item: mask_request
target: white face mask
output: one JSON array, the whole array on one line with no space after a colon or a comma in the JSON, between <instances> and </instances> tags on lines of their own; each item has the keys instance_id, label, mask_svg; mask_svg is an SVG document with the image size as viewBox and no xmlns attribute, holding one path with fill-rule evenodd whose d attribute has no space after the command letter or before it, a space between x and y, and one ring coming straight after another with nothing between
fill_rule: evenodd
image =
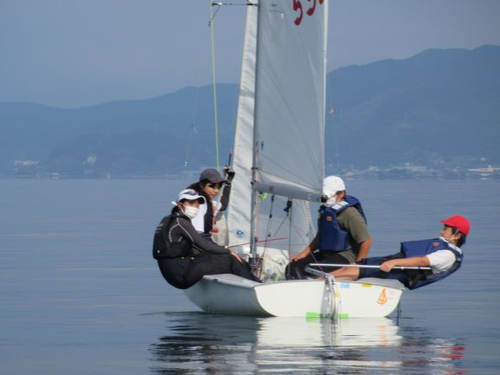
<instances>
[{"instance_id":1,"label":"white face mask","mask_svg":"<svg viewBox=\"0 0 500 375\"><path fill-rule=\"evenodd\" d=\"M197 216L199 209L198 207L188 206L183 205L183 212L187 217L191 219Z\"/></svg>"},{"instance_id":2,"label":"white face mask","mask_svg":"<svg viewBox=\"0 0 500 375\"><path fill-rule=\"evenodd\" d=\"M337 196L336 194L332 196L325 202L325 206L329 207L333 207L337 202Z\"/></svg>"}]
</instances>

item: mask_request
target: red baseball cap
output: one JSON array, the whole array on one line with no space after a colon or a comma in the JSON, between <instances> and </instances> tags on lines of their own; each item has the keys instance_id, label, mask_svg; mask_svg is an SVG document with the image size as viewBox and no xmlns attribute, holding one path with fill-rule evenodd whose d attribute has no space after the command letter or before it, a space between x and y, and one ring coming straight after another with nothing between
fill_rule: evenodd
<instances>
[{"instance_id":1,"label":"red baseball cap","mask_svg":"<svg viewBox=\"0 0 500 375\"><path fill-rule=\"evenodd\" d=\"M470 230L470 224L468 220L464 217L460 215L455 215L446 219L442 219L441 222L448 226L455 228L456 228L461 232L467 236Z\"/></svg>"}]
</instances>

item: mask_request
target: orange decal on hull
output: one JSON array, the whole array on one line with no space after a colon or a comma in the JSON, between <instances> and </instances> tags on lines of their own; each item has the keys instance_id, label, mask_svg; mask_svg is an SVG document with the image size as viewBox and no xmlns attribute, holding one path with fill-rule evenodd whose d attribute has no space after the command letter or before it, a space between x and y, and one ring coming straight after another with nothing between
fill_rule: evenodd
<instances>
[{"instance_id":1,"label":"orange decal on hull","mask_svg":"<svg viewBox=\"0 0 500 375\"><path fill-rule=\"evenodd\" d=\"M383 305L386 303L387 303L386 289L384 288L380 294L378 299L377 302L378 304Z\"/></svg>"}]
</instances>

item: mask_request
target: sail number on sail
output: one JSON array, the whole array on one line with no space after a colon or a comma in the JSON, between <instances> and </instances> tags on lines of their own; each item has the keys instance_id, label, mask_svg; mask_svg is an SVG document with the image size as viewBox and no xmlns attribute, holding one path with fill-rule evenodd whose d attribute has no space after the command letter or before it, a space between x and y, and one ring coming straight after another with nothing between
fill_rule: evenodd
<instances>
[{"instance_id":1,"label":"sail number on sail","mask_svg":"<svg viewBox=\"0 0 500 375\"><path fill-rule=\"evenodd\" d=\"M301 23L304 15L303 6L302 7L303 0L293 0L293 10L299 13L298 14L297 18L295 18L294 22L298 27ZM308 4L309 3L312 3L310 7L307 9L306 14L311 17L314 13L316 9L317 1L321 5L323 4L324 0L306 0Z\"/></svg>"}]
</instances>

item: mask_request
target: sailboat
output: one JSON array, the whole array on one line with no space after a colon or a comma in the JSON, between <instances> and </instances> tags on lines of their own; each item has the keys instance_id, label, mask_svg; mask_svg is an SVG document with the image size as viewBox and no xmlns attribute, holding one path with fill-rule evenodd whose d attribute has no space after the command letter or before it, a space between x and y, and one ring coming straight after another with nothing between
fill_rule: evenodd
<instances>
[{"instance_id":1,"label":"sailboat","mask_svg":"<svg viewBox=\"0 0 500 375\"><path fill-rule=\"evenodd\" d=\"M304 240L308 225L308 202L320 203L324 173L324 152L328 0L262 0L248 4L242 69L232 166L236 173L233 183L227 218L229 244L249 244L251 259L273 260L283 270L290 254L300 251L310 241ZM204 311L232 315L294 317L314 316L321 317L386 317L396 309L404 287L398 281L388 280L366 279L353 282L338 282L329 274L323 274L325 280L284 280L279 278L268 277L265 283L258 283L230 274L208 275L185 291L188 298ZM260 225L262 196L282 197L287 203L287 214L290 220L290 228L297 228L302 241L295 241L291 229L287 249L259 245L263 229Z\"/></svg>"}]
</instances>

